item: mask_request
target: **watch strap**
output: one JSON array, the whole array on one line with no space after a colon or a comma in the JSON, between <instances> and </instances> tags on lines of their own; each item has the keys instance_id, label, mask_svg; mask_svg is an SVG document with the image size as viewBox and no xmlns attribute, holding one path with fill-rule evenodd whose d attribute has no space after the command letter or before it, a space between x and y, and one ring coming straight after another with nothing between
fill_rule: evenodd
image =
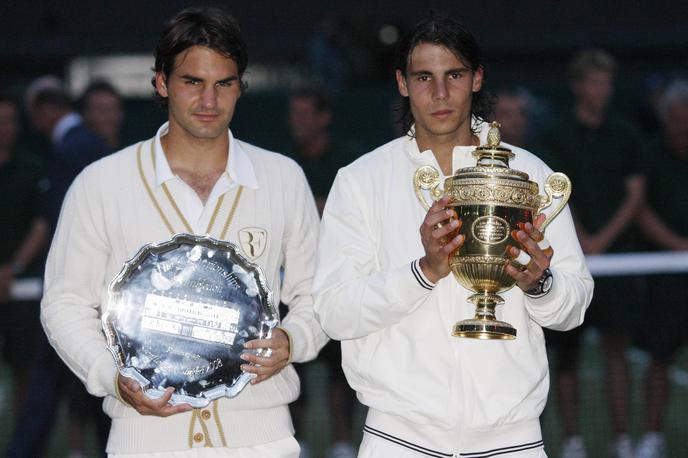
<instances>
[{"instance_id":1,"label":"watch strap","mask_svg":"<svg viewBox=\"0 0 688 458\"><path fill-rule=\"evenodd\" d=\"M550 269L546 268L538 281L537 285L533 288L523 292L528 296L532 298L539 298L544 296L550 292L552 284L547 285L548 281L552 278L552 274Z\"/></svg>"}]
</instances>

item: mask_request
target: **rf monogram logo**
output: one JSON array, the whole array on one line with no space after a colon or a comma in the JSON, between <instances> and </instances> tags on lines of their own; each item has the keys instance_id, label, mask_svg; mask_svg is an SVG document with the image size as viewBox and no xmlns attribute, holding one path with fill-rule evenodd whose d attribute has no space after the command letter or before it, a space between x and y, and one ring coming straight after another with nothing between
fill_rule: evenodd
<instances>
[{"instance_id":1,"label":"rf monogram logo","mask_svg":"<svg viewBox=\"0 0 688 458\"><path fill-rule=\"evenodd\" d=\"M239 230L239 239L241 247L245 255L252 260L261 256L265 250L267 239L267 232L265 229L253 227L250 227Z\"/></svg>"}]
</instances>

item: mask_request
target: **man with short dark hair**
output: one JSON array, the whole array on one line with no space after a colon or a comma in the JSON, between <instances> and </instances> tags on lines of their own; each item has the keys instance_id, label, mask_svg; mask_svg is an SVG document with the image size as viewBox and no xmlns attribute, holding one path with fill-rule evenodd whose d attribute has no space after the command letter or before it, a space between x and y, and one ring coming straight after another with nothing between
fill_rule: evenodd
<instances>
[{"instance_id":1,"label":"man with short dark hair","mask_svg":"<svg viewBox=\"0 0 688 458\"><path fill-rule=\"evenodd\" d=\"M359 458L493 456L545 457L539 419L548 395L548 369L542 327L569 329L580 324L592 293L592 282L582 257L568 208L548 227L547 237L554 251L541 247L543 217L523 224L515 233L516 240L506 255L517 258L523 250L531 257L526 269L505 268L518 285L504 294L505 303L496 312L519 330L516 341L459 339L450 334L454 322L474 315L474 306L466 301L470 293L450 275L449 256L463 245L465 236L457 234L462 224L446 197L434 203L426 213L418 201L413 184L414 173L421 166L432 165L446 178L459 168L477 165L471 154L479 144L486 144L488 129L483 120L490 108L481 90L485 73L480 50L472 35L452 17L435 16L420 23L401 42L396 63L396 80L402 99L402 119L407 135L392 141L361 157L338 173L323 216L314 289L316 314L328 335L342 342L343 366L347 379L363 404L369 407ZM511 167L525 172L542 187L551 170L540 160L525 150L509 146L516 154Z\"/></svg>"},{"instance_id":2,"label":"man with short dark hair","mask_svg":"<svg viewBox=\"0 0 688 458\"><path fill-rule=\"evenodd\" d=\"M585 254L594 254L633 251L638 247L631 227L643 199L644 181L639 166L641 139L632 126L611 115L609 110L616 71L616 62L609 53L598 49L585 49L574 55L569 68L569 82L574 98L574 107L543 133L542 146L576 185L570 203L576 224L577 233ZM634 277L601 277L596 279L595 292L587 323L598 328L602 336L602 347L606 365L606 384L609 407L615 438L611 446L612 455L621 458L633 455L630 434L630 376L625 354L641 308L639 279ZM547 333L548 344L558 350L557 366L554 371L565 438L562 454L563 458L584 458L586 454L578 423L578 366L582 327L569 333Z\"/></svg>"},{"instance_id":3,"label":"man with short dark hair","mask_svg":"<svg viewBox=\"0 0 688 458\"><path fill-rule=\"evenodd\" d=\"M87 86L80 98L80 110L86 124L91 130L103 138L103 139L113 151L118 149L122 146L120 136L122 123L124 118L124 111L122 95L109 83L105 81L94 81Z\"/></svg>"},{"instance_id":4,"label":"man with short dark hair","mask_svg":"<svg viewBox=\"0 0 688 458\"><path fill-rule=\"evenodd\" d=\"M244 41L235 19L217 8L188 8L166 23L156 48L153 84L158 98L167 107L168 120L152 138L126 148L92 165L75 180L66 200L46 268L46 290L42 305L42 320L48 337L60 355L94 395L105 397L104 409L113 419L107 450L111 457L264 457L297 458L299 453L287 405L299 395L299 379L290 363L314 358L327 339L313 315L310 291L318 223L316 207L302 171L292 160L235 139L228 127L244 85L242 81L248 58ZM193 410L189 404L170 404L173 388L168 387L160 399L147 398L137 381L119 374L100 327L107 285L129 259L145 244L164 241L179 232L206 235L238 244L243 255L263 269L275 301L287 303L290 312L269 338L246 342L246 349L269 348L268 357L244 352L242 370L255 376L237 397L216 399L207 408ZM252 243L242 243L248 235Z\"/></svg>"},{"instance_id":5,"label":"man with short dark hair","mask_svg":"<svg viewBox=\"0 0 688 458\"><path fill-rule=\"evenodd\" d=\"M86 127L81 116L73 110L73 106L69 97L62 88L48 88L38 90L35 95L32 106L27 108L31 121L37 130L51 140L52 150L49 157L47 174L50 188L46 191L46 215L50 223L51 231L55 229L61 206L67 190L76 176L89 164L109 154L110 150L104 141Z\"/></svg>"}]
</instances>

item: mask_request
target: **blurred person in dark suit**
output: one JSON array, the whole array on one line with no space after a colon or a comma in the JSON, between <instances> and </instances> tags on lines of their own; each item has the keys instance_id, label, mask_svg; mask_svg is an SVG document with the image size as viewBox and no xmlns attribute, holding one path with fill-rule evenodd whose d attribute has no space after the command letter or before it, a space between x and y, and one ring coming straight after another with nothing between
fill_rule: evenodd
<instances>
[{"instance_id":1,"label":"blurred person in dark suit","mask_svg":"<svg viewBox=\"0 0 688 458\"><path fill-rule=\"evenodd\" d=\"M35 129L49 139L52 148L47 162L46 185L42 199L42 212L48 227L49 235L54 232L64 197L74 178L90 163L108 154L110 150L102 139L86 127L81 116L72 110L72 102L64 90L52 83L40 86L25 98L27 113ZM58 403L63 390L84 389L72 380L73 376L62 364L42 332L36 338L36 355L33 361L27 388L33 395L26 400L17 423L16 431L9 444L7 454L13 457L39 457L44 451L50 431L54 422ZM98 434L103 447L109 430L108 417L99 415L97 424ZM89 407L71 405L71 409L83 414Z\"/></svg>"},{"instance_id":2,"label":"blurred person in dark suit","mask_svg":"<svg viewBox=\"0 0 688 458\"><path fill-rule=\"evenodd\" d=\"M39 304L37 300L12 298L12 287L16 280L28 276L37 276L41 274L40 259L46 244L48 232L46 221L41 217L40 204L40 186L43 173L43 165L40 159L29 151L20 148L17 144L19 129L19 114L17 102L7 96L0 94L0 212L3 221L0 227L0 347L3 359L11 370L14 389L13 402L14 412L16 416L27 397L28 374L34 351L34 337L41 332L39 321Z\"/></svg>"},{"instance_id":3,"label":"blurred person in dark suit","mask_svg":"<svg viewBox=\"0 0 688 458\"><path fill-rule=\"evenodd\" d=\"M658 102L658 112L662 133L649 147L644 169L647 175L647 199L638 216L637 223L655 250L688 251L688 214L685 210L688 206L688 194L685 190L685 182L688 177L688 80L676 80L668 85ZM645 388L644 432L637 446L636 458L664 458L666 449L663 422L669 398L669 369L685 340L688 323L688 275L683 273L654 275L648 278L649 303L645 310L639 337L640 346L651 354L651 363L646 371Z\"/></svg>"},{"instance_id":4,"label":"blurred person in dark suit","mask_svg":"<svg viewBox=\"0 0 688 458\"><path fill-rule=\"evenodd\" d=\"M85 125L90 131L98 135L112 151L122 148L120 133L124 118L124 109L122 96L111 84L105 81L93 81L85 89L79 100L78 106ZM66 388L69 404L70 458L80 458L84 456L87 429L87 425L95 419L104 429L109 423L109 418L101 409L101 400L89 394L77 378L69 374ZM101 432L101 439L103 446L107 437L107 428Z\"/></svg>"},{"instance_id":5,"label":"blurred person in dark suit","mask_svg":"<svg viewBox=\"0 0 688 458\"><path fill-rule=\"evenodd\" d=\"M116 151L122 147L121 138L121 129L124 118L124 103L121 94L109 83L105 81L95 81L87 86L80 99L80 111L86 125L91 131L101 136L111 150Z\"/></svg>"},{"instance_id":6,"label":"blurred person in dark suit","mask_svg":"<svg viewBox=\"0 0 688 458\"><path fill-rule=\"evenodd\" d=\"M50 139L37 130L35 125L31 122L33 109L35 105L36 95L40 92L47 89L55 89L60 91L64 90L63 83L60 79L53 75L46 75L33 79L25 90L22 99L22 106L25 117L27 134L21 138L21 144L38 156L46 164L52 151Z\"/></svg>"},{"instance_id":7,"label":"blurred person in dark suit","mask_svg":"<svg viewBox=\"0 0 688 458\"><path fill-rule=\"evenodd\" d=\"M29 109L29 116L36 129L51 140L52 152L48 166L49 190L47 194L47 215L54 229L63 199L69 186L78 173L86 166L92 162L107 155L111 151L102 139L88 128L84 123L82 117L73 110L72 103L67 95L62 89L49 88L40 91L36 94L33 106Z\"/></svg>"}]
</instances>

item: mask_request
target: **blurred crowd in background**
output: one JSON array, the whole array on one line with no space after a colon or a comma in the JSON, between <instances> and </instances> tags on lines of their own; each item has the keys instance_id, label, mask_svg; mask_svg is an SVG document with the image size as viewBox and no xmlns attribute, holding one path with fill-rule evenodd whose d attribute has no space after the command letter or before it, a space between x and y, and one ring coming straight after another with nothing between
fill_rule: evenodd
<instances>
[{"instance_id":1,"label":"blurred crowd in background","mask_svg":"<svg viewBox=\"0 0 688 458\"><path fill-rule=\"evenodd\" d=\"M46 445L60 405L68 408L69 458L87 456L85 438L87 426L95 423L99 448L103 450L109 423L98 400L89 396L78 381L60 362L44 337L39 320L39 298L16 292L22 279L39 278L62 200L72 179L89 163L143 138L137 135L164 117L151 100L128 99L106 75L75 93L60 72L0 88L0 207L3 216L0 231L0 350L8 378L0 379L0 407L11 414L5 449L6 456L54 456ZM688 250L688 126L688 65L678 72L634 74L628 83L622 60L600 48L572 49L566 69L548 78L559 81L557 102L520 79L513 84L490 84L490 61L485 75L495 103L492 119L501 123L502 140L539 155L553 170L565 172L573 182L572 206L582 247L587 255L615 253ZM595 296L583 327L566 333L546 333L552 357L551 377L562 434L561 445L548 453L569 458L590 456L649 457L667 456L665 413L672 394L669 373L688 336L688 277L687 273L596 278ZM321 212L337 170L375 146L404 134L395 122L398 97L394 94L390 52L400 30L394 27L379 29L376 37L362 30L367 24L343 21L335 16L324 19L309 38L300 81L269 92L247 92L232 128L238 137L291 156L303 167ZM607 391L604 406L613 435L602 451L592 449L579 426L588 412L581 412L580 353L582 336L589 326L597 329ZM341 372L338 343L332 342L322 353L318 362L327 366L328 421L333 425L327 458L355 457L356 442L352 417L357 403ZM646 352L650 361L644 376L642 431L633 436L628 350L632 346ZM292 409L298 437L308 454L304 413L311 399L307 388ZM613 95L617 86L624 86L622 97L633 93L634 104Z\"/></svg>"}]
</instances>

